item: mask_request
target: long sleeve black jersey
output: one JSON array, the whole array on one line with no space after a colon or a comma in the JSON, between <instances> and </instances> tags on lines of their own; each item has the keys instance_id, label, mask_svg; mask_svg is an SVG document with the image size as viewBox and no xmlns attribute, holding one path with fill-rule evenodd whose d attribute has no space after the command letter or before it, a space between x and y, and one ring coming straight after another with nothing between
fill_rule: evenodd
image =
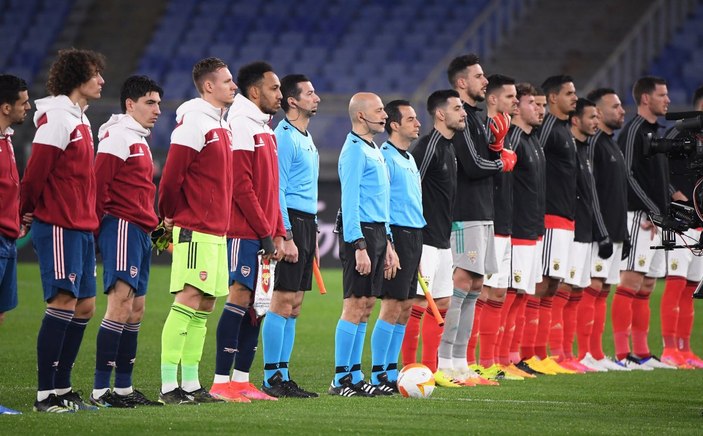
<instances>
[{"instance_id":1,"label":"long sleeve black jersey","mask_svg":"<svg viewBox=\"0 0 703 436\"><path fill-rule=\"evenodd\" d=\"M494 233L498 235L511 235L513 222L513 172L500 172L494 176L494 194L493 198L494 204ZM504 148L514 150L512 143L510 133L504 138Z\"/></svg>"},{"instance_id":2,"label":"long sleeve black jersey","mask_svg":"<svg viewBox=\"0 0 703 436\"><path fill-rule=\"evenodd\" d=\"M454 145L458 165L457 192L461 194L456 196L454 208L454 221L492 221L494 217L493 192L493 176L502 171L503 165L499 158L499 154L489 150L488 145L489 140L487 130L478 113L481 109L469 105L465 103L464 108L467 113L466 127L463 132L458 132L452 141Z\"/></svg>"},{"instance_id":3,"label":"long sleeve black jersey","mask_svg":"<svg viewBox=\"0 0 703 436\"><path fill-rule=\"evenodd\" d=\"M574 138L577 149L578 172L577 177L576 215L574 240L577 242L590 243L594 241L600 241L609 235L603 223L598 202L590 157L590 152L589 143L580 141Z\"/></svg>"},{"instance_id":4,"label":"long sleeve black jersey","mask_svg":"<svg viewBox=\"0 0 703 436\"><path fill-rule=\"evenodd\" d=\"M577 166L576 148L570 132L568 120L561 120L548 112L539 131L539 142L544 152L546 159L546 214L559 216L571 220L575 219L576 178Z\"/></svg>"},{"instance_id":5,"label":"long sleeve black jersey","mask_svg":"<svg viewBox=\"0 0 703 436\"><path fill-rule=\"evenodd\" d=\"M598 129L595 135L589 138L589 152L592 165L596 191L597 195L594 198L594 210L600 210L601 223L597 215L593 225L600 227L604 226L608 234L613 242L622 242L628 238L627 220L628 188L627 175L628 171L624 156L612 136Z\"/></svg>"},{"instance_id":6,"label":"long sleeve black jersey","mask_svg":"<svg viewBox=\"0 0 703 436\"><path fill-rule=\"evenodd\" d=\"M688 199L688 204L692 206L693 191L697 178L695 172L691 172L688 167L688 163L687 159L669 159L670 175L670 181L674 191L681 191ZM681 132L677 127L672 127L666 133L664 137L668 139L675 139L681 136Z\"/></svg>"},{"instance_id":7,"label":"long sleeve black jersey","mask_svg":"<svg viewBox=\"0 0 703 436\"><path fill-rule=\"evenodd\" d=\"M513 180L512 237L518 239L537 240L544 232L545 196L545 173L546 163L542 148L540 147L535 134L529 134L516 126L512 126L509 133L510 141L517 156L517 162L512 173Z\"/></svg>"},{"instance_id":8,"label":"long sleeve black jersey","mask_svg":"<svg viewBox=\"0 0 703 436\"><path fill-rule=\"evenodd\" d=\"M664 214L668 208L670 196L669 189L669 175L668 160L665 155L659 154L649 157L644 156L643 149L643 144L650 132L655 138L660 127L659 123L650 123L638 114L626 124L618 137L618 143L624 156L628 170L628 211L641 210L658 214Z\"/></svg>"},{"instance_id":9,"label":"long sleeve black jersey","mask_svg":"<svg viewBox=\"0 0 703 436\"><path fill-rule=\"evenodd\" d=\"M423 230L423 244L442 249L450 248L450 239L452 220L457 187L457 162L452 141L446 138L434 128L429 134L421 138L411 152L414 158L420 173L422 190L423 215L427 223Z\"/></svg>"}]
</instances>

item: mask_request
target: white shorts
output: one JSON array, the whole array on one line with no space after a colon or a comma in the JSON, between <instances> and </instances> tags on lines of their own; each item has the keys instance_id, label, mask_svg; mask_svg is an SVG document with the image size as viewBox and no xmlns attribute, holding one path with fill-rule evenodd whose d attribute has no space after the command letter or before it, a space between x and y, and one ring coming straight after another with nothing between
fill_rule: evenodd
<instances>
[{"instance_id":1,"label":"white shorts","mask_svg":"<svg viewBox=\"0 0 703 436\"><path fill-rule=\"evenodd\" d=\"M543 268L542 257L543 246L544 244L543 240L543 236L540 236L537 241L535 247L533 262L533 270L532 277L533 287L525 291L533 295L535 291L535 285L542 282L543 280L542 272Z\"/></svg>"},{"instance_id":2,"label":"white shorts","mask_svg":"<svg viewBox=\"0 0 703 436\"><path fill-rule=\"evenodd\" d=\"M494 230L492 222L488 221L462 221L460 222L453 222L450 239L453 257L453 266L480 275L486 275L498 272L498 267L496 259L496 252L494 240Z\"/></svg>"},{"instance_id":3,"label":"white shorts","mask_svg":"<svg viewBox=\"0 0 703 436\"><path fill-rule=\"evenodd\" d=\"M537 254L537 241L532 241L521 239L511 241L511 273L510 280L508 284L510 288L522 290L531 295L535 294L535 279L538 275L541 281L541 275L539 270L534 268L537 259L541 258L541 254Z\"/></svg>"},{"instance_id":4,"label":"white shorts","mask_svg":"<svg viewBox=\"0 0 703 436\"><path fill-rule=\"evenodd\" d=\"M594 242L591 249L591 277L594 278L604 279L605 283L609 285L617 285L620 281L620 271L623 243L621 242L613 243L613 253L608 259L603 259L598 256L598 243Z\"/></svg>"},{"instance_id":5,"label":"white shorts","mask_svg":"<svg viewBox=\"0 0 703 436\"><path fill-rule=\"evenodd\" d=\"M568 270L568 274L564 281L569 285L580 288L585 288L589 286L591 281L591 243L572 241L571 248L569 255Z\"/></svg>"},{"instance_id":6,"label":"white shorts","mask_svg":"<svg viewBox=\"0 0 703 436\"><path fill-rule=\"evenodd\" d=\"M511 236L496 236L494 238L495 252L497 256L496 262L498 266L498 272L493 274L487 275L483 284L487 286L500 289L504 289L508 287L511 273Z\"/></svg>"},{"instance_id":7,"label":"white shorts","mask_svg":"<svg viewBox=\"0 0 703 436\"><path fill-rule=\"evenodd\" d=\"M683 248L678 248L669 252L667 265L668 269L668 275L674 276L683 277L690 281L700 282L703 278L703 257L694 255L689 249ZM676 239L677 245L693 245L699 241L701 233L701 229L690 229L685 232L685 238L677 234Z\"/></svg>"},{"instance_id":8,"label":"white shorts","mask_svg":"<svg viewBox=\"0 0 703 436\"><path fill-rule=\"evenodd\" d=\"M550 228L545 230L545 234L543 239L542 260L542 275L550 277L554 279L565 279L568 275L569 256L571 247L574 237L574 231L557 228Z\"/></svg>"},{"instance_id":9,"label":"white shorts","mask_svg":"<svg viewBox=\"0 0 703 436\"><path fill-rule=\"evenodd\" d=\"M652 237L650 229L645 230L641 228L641 224L648 219L647 213L643 211L628 211L627 221L632 246L628 258L623 261L621 266L621 270L626 271L633 271L645 274L649 277L664 277L666 273L666 256L664 250L655 250L650 247L661 245L661 229Z\"/></svg>"},{"instance_id":10,"label":"white shorts","mask_svg":"<svg viewBox=\"0 0 703 436\"><path fill-rule=\"evenodd\" d=\"M435 247L427 245L423 245L422 250L422 255L420 263L420 270L434 299L449 297L453 294L453 281L452 254L450 249L439 249ZM425 296L419 283L418 282L417 292L418 296Z\"/></svg>"}]
</instances>

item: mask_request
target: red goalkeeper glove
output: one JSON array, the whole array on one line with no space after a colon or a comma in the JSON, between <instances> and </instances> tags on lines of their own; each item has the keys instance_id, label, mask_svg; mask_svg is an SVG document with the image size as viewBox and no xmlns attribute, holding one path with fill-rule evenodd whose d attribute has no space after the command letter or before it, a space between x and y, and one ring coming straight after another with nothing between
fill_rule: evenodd
<instances>
[{"instance_id":1,"label":"red goalkeeper glove","mask_svg":"<svg viewBox=\"0 0 703 436\"><path fill-rule=\"evenodd\" d=\"M502 172L511 172L515 166L517 161L517 157L514 151L507 149L502 149L500 160L503 164L503 168Z\"/></svg>"},{"instance_id":2,"label":"red goalkeeper glove","mask_svg":"<svg viewBox=\"0 0 703 436\"><path fill-rule=\"evenodd\" d=\"M489 145L489 149L495 152L501 152L504 147L504 139L507 135L510 127L510 116L507 114L498 114L492 118L492 122L489 122L489 128L493 134L494 138L494 142Z\"/></svg>"}]
</instances>

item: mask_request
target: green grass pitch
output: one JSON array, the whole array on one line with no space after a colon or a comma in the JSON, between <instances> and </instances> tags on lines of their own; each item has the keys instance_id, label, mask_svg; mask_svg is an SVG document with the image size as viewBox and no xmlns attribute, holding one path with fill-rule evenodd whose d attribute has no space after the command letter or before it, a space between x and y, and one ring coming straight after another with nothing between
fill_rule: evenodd
<instances>
[{"instance_id":1,"label":"green grass pitch","mask_svg":"<svg viewBox=\"0 0 703 436\"><path fill-rule=\"evenodd\" d=\"M142 434L146 433L201 434L239 433L260 434L329 434L333 433L436 434L701 434L703 427L703 370L657 370L650 372L614 373L563 376L546 376L520 382L502 382L501 386L437 390L429 400L406 399L396 396L389 398L350 398L332 397L324 394L332 377L334 329L341 310L341 271L323 270L329 294L322 296L315 290L308 294L298 324L296 344L291 362L291 373L301 386L322 393L318 399L283 399L276 402L257 402L250 404L224 404L154 408L104 410L66 415L37 414L31 411L36 385L36 336L43 314L38 265L22 263L19 267L20 306L7 314L6 323L0 327L0 404L23 411L21 416L0 416L0 434ZM136 386L153 399L159 391L160 333L172 299L167 292L169 269L154 266L140 338L134 379ZM98 295L96 313L88 328L73 374L73 388L83 391L86 399L92 387L96 332L105 309L105 296ZM211 318L200 374L202 385L210 386L214 369L215 331L222 305L222 299ZM661 283L652 301L652 325L650 343L655 353L661 352L658 313ZM693 345L697 354L703 354L703 322L699 316L694 327ZM262 377L261 351L252 370L252 382L260 385ZM363 367L368 375L370 369L370 324ZM613 353L608 324L605 339L606 351ZM696 302L697 309L703 314L703 303Z\"/></svg>"}]
</instances>

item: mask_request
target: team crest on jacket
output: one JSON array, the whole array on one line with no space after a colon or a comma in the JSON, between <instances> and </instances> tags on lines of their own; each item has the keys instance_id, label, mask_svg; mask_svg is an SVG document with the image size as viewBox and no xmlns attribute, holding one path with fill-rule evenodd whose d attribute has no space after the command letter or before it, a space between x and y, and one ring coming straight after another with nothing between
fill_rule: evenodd
<instances>
[{"instance_id":1,"label":"team crest on jacket","mask_svg":"<svg viewBox=\"0 0 703 436\"><path fill-rule=\"evenodd\" d=\"M206 281L208 276L208 275L207 271L200 271L199 276L201 281Z\"/></svg>"},{"instance_id":2,"label":"team crest on jacket","mask_svg":"<svg viewBox=\"0 0 703 436\"><path fill-rule=\"evenodd\" d=\"M137 276L138 272L138 268L135 266L131 266L130 269L130 275L133 279L134 278Z\"/></svg>"},{"instance_id":3,"label":"team crest on jacket","mask_svg":"<svg viewBox=\"0 0 703 436\"><path fill-rule=\"evenodd\" d=\"M251 268L249 266L245 265L243 265L240 270L241 273L243 277L247 277L249 276L251 272Z\"/></svg>"},{"instance_id":4,"label":"team crest on jacket","mask_svg":"<svg viewBox=\"0 0 703 436\"><path fill-rule=\"evenodd\" d=\"M476 263L478 256L478 255L477 251L471 251L467 252L467 254L468 257L470 262L472 263Z\"/></svg>"},{"instance_id":5,"label":"team crest on jacket","mask_svg":"<svg viewBox=\"0 0 703 436\"><path fill-rule=\"evenodd\" d=\"M676 259L672 260L670 267L672 271L673 269L674 271L678 269L678 261Z\"/></svg>"},{"instance_id":6,"label":"team crest on jacket","mask_svg":"<svg viewBox=\"0 0 703 436\"><path fill-rule=\"evenodd\" d=\"M558 271L560 268L560 261L557 259L556 258L553 262L553 269L554 271Z\"/></svg>"}]
</instances>

